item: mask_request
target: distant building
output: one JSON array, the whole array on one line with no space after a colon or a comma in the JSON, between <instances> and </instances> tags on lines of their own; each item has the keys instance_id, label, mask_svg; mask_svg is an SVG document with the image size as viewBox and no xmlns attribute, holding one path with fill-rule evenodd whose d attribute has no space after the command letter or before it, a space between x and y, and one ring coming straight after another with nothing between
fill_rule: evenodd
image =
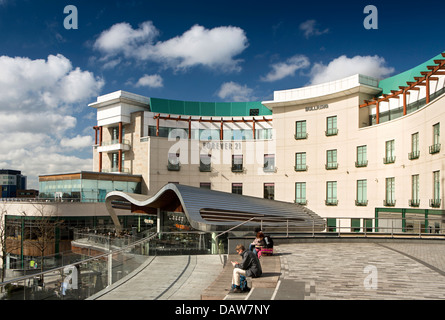
<instances>
[{"instance_id":1,"label":"distant building","mask_svg":"<svg viewBox=\"0 0 445 320\"><path fill-rule=\"evenodd\" d=\"M21 174L21 171L5 169L0 169L0 198L13 198L17 197L17 190L25 190L27 187L27 177Z\"/></svg>"},{"instance_id":2,"label":"distant building","mask_svg":"<svg viewBox=\"0 0 445 320\"><path fill-rule=\"evenodd\" d=\"M39 176L39 198L44 200L76 202L104 202L106 194L112 191L119 191L133 193L140 193L142 177L139 175L119 174L81 171L81 172L72 173L56 174Z\"/></svg>"}]
</instances>

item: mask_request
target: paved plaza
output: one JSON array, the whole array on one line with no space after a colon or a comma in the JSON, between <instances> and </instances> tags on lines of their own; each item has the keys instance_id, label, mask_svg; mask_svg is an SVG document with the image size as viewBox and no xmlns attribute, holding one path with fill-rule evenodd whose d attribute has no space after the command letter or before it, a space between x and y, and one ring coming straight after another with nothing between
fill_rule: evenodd
<instances>
[{"instance_id":1,"label":"paved plaza","mask_svg":"<svg viewBox=\"0 0 445 320\"><path fill-rule=\"evenodd\" d=\"M225 300L343 300L422 299L445 299L445 243L433 241L375 242L343 242L324 242L281 244L275 247L276 254L280 259L280 275L276 288L253 288L249 294L226 294ZM222 271L223 266L219 255L185 256L159 256L151 259L134 275L114 285L91 299L110 300L201 300L201 292L211 285ZM231 283L227 283L228 290Z\"/></svg>"}]
</instances>

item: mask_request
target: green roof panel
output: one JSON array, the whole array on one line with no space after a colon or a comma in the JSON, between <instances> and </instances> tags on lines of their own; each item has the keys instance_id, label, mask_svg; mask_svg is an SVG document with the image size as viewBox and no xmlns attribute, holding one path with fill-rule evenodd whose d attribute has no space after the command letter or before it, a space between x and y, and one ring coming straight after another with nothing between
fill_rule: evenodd
<instances>
[{"instance_id":1,"label":"green roof panel","mask_svg":"<svg viewBox=\"0 0 445 320\"><path fill-rule=\"evenodd\" d=\"M444 57L440 54L411 69L396 75L380 81L378 86L383 89L382 94L390 94L392 90L399 90L399 86L407 86L407 82L415 81L413 77L418 77L422 76L420 72L428 71L427 66L436 65L433 60L442 59Z\"/></svg>"},{"instance_id":2,"label":"green roof panel","mask_svg":"<svg viewBox=\"0 0 445 320\"><path fill-rule=\"evenodd\" d=\"M258 109L258 116L268 115L272 115L272 111L257 101L255 102L198 102L188 101L172 100L156 98L150 98L150 103L151 111L157 113L199 116L216 116L220 117L241 116L250 116L250 109Z\"/></svg>"}]
</instances>

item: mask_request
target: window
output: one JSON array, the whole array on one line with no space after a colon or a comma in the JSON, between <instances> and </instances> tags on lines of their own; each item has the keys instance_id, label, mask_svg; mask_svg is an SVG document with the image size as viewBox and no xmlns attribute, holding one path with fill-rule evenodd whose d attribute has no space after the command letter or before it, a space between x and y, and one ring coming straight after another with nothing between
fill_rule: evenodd
<instances>
[{"instance_id":1,"label":"window","mask_svg":"<svg viewBox=\"0 0 445 320\"><path fill-rule=\"evenodd\" d=\"M305 171L307 170L306 161L306 153L304 152L300 153L296 153L295 167L295 171Z\"/></svg>"},{"instance_id":2,"label":"window","mask_svg":"<svg viewBox=\"0 0 445 320\"><path fill-rule=\"evenodd\" d=\"M412 175L411 178L411 198L409 201L409 206L414 207L419 207L420 203L419 196L419 176L418 174L416 175Z\"/></svg>"},{"instance_id":3,"label":"window","mask_svg":"<svg viewBox=\"0 0 445 320\"><path fill-rule=\"evenodd\" d=\"M265 199L269 199L274 200L274 183L264 183L264 197Z\"/></svg>"},{"instance_id":4,"label":"window","mask_svg":"<svg viewBox=\"0 0 445 320\"><path fill-rule=\"evenodd\" d=\"M336 218L327 218L327 222L328 232L336 232Z\"/></svg>"},{"instance_id":5,"label":"window","mask_svg":"<svg viewBox=\"0 0 445 320\"><path fill-rule=\"evenodd\" d=\"M201 153L200 158L200 166L199 168L200 172L211 172L211 155L207 154L203 155Z\"/></svg>"},{"instance_id":6,"label":"window","mask_svg":"<svg viewBox=\"0 0 445 320\"><path fill-rule=\"evenodd\" d=\"M419 146L419 134L418 132L411 135L411 151L408 155L409 160L411 160L418 159L420 155Z\"/></svg>"},{"instance_id":7,"label":"window","mask_svg":"<svg viewBox=\"0 0 445 320\"><path fill-rule=\"evenodd\" d=\"M168 156L168 163L167 167L169 171L178 171L180 170L179 153L169 153Z\"/></svg>"},{"instance_id":8,"label":"window","mask_svg":"<svg viewBox=\"0 0 445 320\"><path fill-rule=\"evenodd\" d=\"M259 114L259 109L250 109L249 114L251 116L258 116Z\"/></svg>"},{"instance_id":9,"label":"window","mask_svg":"<svg viewBox=\"0 0 445 320\"><path fill-rule=\"evenodd\" d=\"M296 128L295 139L299 140L300 139L306 139L307 137L306 125L306 121L304 120L302 121L296 121Z\"/></svg>"},{"instance_id":10,"label":"window","mask_svg":"<svg viewBox=\"0 0 445 320\"><path fill-rule=\"evenodd\" d=\"M242 195L242 183L232 183L232 194L237 194Z\"/></svg>"},{"instance_id":11,"label":"window","mask_svg":"<svg viewBox=\"0 0 445 320\"><path fill-rule=\"evenodd\" d=\"M434 154L439 153L441 145L440 142L440 123L438 123L433 126L433 146L432 144L429 148L429 152L430 154Z\"/></svg>"},{"instance_id":12,"label":"window","mask_svg":"<svg viewBox=\"0 0 445 320\"><path fill-rule=\"evenodd\" d=\"M336 169L338 168L337 157L337 150L328 150L327 153L327 158L326 169L329 170Z\"/></svg>"},{"instance_id":13,"label":"window","mask_svg":"<svg viewBox=\"0 0 445 320\"><path fill-rule=\"evenodd\" d=\"M367 180L357 180L357 190L356 205L359 206L365 206L368 204L367 195Z\"/></svg>"},{"instance_id":14,"label":"window","mask_svg":"<svg viewBox=\"0 0 445 320\"><path fill-rule=\"evenodd\" d=\"M273 154L265 154L264 157L264 166L263 168L264 172L274 172L275 170L275 155Z\"/></svg>"},{"instance_id":15,"label":"window","mask_svg":"<svg viewBox=\"0 0 445 320\"><path fill-rule=\"evenodd\" d=\"M207 189L209 189L210 191L211 187L211 183L209 182L201 182L200 184L200 188Z\"/></svg>"},{"instance_id":16,"label":"window","mask_svg":"<svg viewBox=\"0 0 445 320\"><path fill-rule=\"evenodd\" d=\"M358 218L351 218L351 232L360 232L361 230L360 223L360 219Z\"/></svg>"},{"instance_id":17,"label":"window","mask_svg":"<svg viewBox=\"0 0 445 320\"><path fill-rule=\"evenodd\" d=\"M433 174L433 199L430 199L430 206L436 208L440 207L441 202L440 195L440 171L434 171Z\"/></svg>"},{"instance_id":18,"label":"window","mask_svg":"<svg viewBox=\"0 0 445 320\"><path fill-rule=\"evenodd\" d=\"M295 203L305 205L307 204L306 195L306 182L296 182L295 185Z\"/></svg>"},{"instance_id":19,"label":"window","mask_svg":"<svg viewBox=\"0 0 445 320\"><path fill-rule=\"evenodd\" d=\"M337 123L337 116L327 117L327 125L326 136L331 136L336 135L338 134Z\"/></svg>"},{"instance_id":20,"label":"window","mask_svg":"<svg viewBox=\"0 0 445 320\"><path fill-rule=\"evenodd\" d=\"M391 141L386 141L385 145L386 145L384 162L385 164L394 163L395 161L395 141L393 140L389 140Z\"/></svg>"},{"instance_id":21,"label":"window","mask_svg":"<svg viewBox=\"0 0 445 320\"><path fill-rule=\"evenodd\" d=\"M393 177L389 178L386 178L386 194L384 202L385 207L386 206L395 206L396 201L395 198L395 178Z\"/></svg>"},{"instance_id":22,"label":"window","mask_svg":"<svg viewBox=\"0 0 445 320\"><path fill-rule=\"evenodd\" d=\"M357 167L366 167L368 163L367 158L367 146L365 145L363 146L358 146L357 149L357 159L355 165Z\"/></svg>"},{"instance_id":23,"label":"window","mask_svg":"<svg viewBox=\"0 0 445 320\"><path fill-rule=\"evenodd\" d=\"M335 181L328 181L326 184L326 199L325 204L328 205L336 205L338 204L337 195L337 182Z\"/></svg>"},{"instance_id":24,"label":"window","mask_svg":"<svg viewBox=\"0 0 445 320\"><path fill-rule=\"evenodd\" d=\"M243 155L232 155L232 172L243 172Z\"/></svg>"},{"instance_id":25,"label":"window","mask_svg":"<svg viewBox=\"0 0 445 320\"><path fill-rule=\"evenodd\" d=\"M112 153L112 169L111 167L112 172L114 172L118 171L119 163L119 154L117 153Z\"/></svg>"}]
</instances>

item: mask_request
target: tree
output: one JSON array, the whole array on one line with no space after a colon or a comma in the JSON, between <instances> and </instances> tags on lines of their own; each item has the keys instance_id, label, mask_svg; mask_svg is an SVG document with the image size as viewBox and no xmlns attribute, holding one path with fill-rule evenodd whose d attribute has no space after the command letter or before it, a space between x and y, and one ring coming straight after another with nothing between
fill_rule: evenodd
<instances>
[{"instance_id":1,"label":"tree","mask_svg":"<svg viewBox=\"0 0 445 320\"><path fill-rule=\"evenodd\" d=\"M4 203L0 208L0 248L1 274L0 276L1 280L0 282L5 282L6 264L7 255L13 251L19 248L20 246L18 241L8 241L8 238L6 222L7 210ZM0 290L3 290L3 286L2 288Z\"/></svg>"},{"instance_id":2,"label":"tree","mask_svg":"<svg viewBox=\"0 0 445 320\"><path fill-rule=\"evenodd\" d=\"M44 258L45 254L53 250L50 249L54 248L56 239L56 230L64 221L59 219L54 209L48 209L49 207L44 204L35 203L33 204L34 210L32 218L33 218L32 226L25 234L24 247L35 248L38 250L41 259L40 266L42 273L44 269ZM31 217L28 212L23 212L23 216Z\"/></svg>"}]
</instances>

